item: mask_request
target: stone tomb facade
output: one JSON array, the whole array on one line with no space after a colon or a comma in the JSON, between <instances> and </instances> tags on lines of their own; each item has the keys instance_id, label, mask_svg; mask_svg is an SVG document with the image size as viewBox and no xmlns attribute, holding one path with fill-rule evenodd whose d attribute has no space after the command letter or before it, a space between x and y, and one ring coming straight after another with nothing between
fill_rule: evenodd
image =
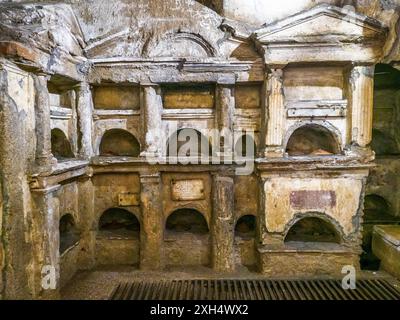
<instances>
[{"instance_id":1,"label":"stone tomb facade","mask_svg":"<svg viewBox=\"0 0 400 320\"><path fill-rule=\"evenodd\" d=\"M344 266L351 265L358 269L361 250L364 192L374 155L371 149L374 65L381 60L388 30L382 23L353 11L329 5L321 5L260 28L224 18L197 3L191 3L184 11L183 22L161 18L151 25L152 18L140 29L128 28L93 36L102 20L91 20L82 14L85 8L61 4L0 5L0 14L8 19L2 25L5 36L0 39L0 137L2 241L0 245L0 285L4 297L52 297L80 270L90 270L103 265L130 265L145 270L165 270L203 266L227 274L247 269L268 276L295 276L340 275ZM202 132L209 130L253 131L255 148L254 170L246 175L237 175L239 165L211 161L226 157L225 149L199 164L176 164L168 153L168 137L172 137L171 127L181 130L189 128ZM42 271L45 266L55 267L56 291L43 290ZM89 8L95 15L106 4ZM195 12L197 19L188 17Z\"/></svg>"}]
</instances>

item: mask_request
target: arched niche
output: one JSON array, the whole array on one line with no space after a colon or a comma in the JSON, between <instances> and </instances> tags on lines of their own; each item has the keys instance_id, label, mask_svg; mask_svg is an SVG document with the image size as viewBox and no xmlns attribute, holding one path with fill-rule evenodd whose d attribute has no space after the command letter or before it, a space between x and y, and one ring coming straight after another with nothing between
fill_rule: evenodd
<instances>
[{"instance_id":1,"label":"arched niche","mask_svg":"<svg viewBox=\"0 0 400 320\"><path fill-rule=\"evenodd\" d=\"M373 221L374 220L378 221L381 219L383 219L389 215L391 215L391 208L389 202L384 198L378 195L374 194L370 194L365 197L364 202L364 206L365 220L369 221Z\"/></svg>"},{"instance_id":2,"label":"arched niche","mask_svg":"<svg viewBox=\"0 0 400 320\"><path fill-rule=\"evenodd\" d=\"M311 216L313 217L305 217L298 220L292 225L286 235L285 239L285 243L294 243L330 243L341 244L342 240L341 235L337 230L335 226L330 222L326 220L319 217Z\"/></svg>"},{"instance_id":3,"label":"arched niche","mask_svg":"<svg viewBox=\"0 0 400 320\"><path fill-rule=\"evenodd\" d=\"M101 216L99 220L98 229L101 236L110 238L114 237L134 239L140 239L140 222L134 214L127 210L119 208L110 208L104 212Z\"/></svg>"},{"instance_id":4,"label":"arched niche","mask_svg":"<svg viewBox=\"0 0 400 320\"><path fill-rule=\"evenodd\" d=\"M72 247L79 241L80 237L80 233L76 226L75 221L72 215L70 214L66 214L61 217L61 218L59 222L59 235L60 239L59 246L59 250L60 254L62 254L70 248Z\"/></svg>"},{"instance_id":5,"label":"arched niche","mask_svg":"<svg viewBox=\"0 0 400 320\"><path fill-rule=\"evenodd\" d=\"M121 129L112 129L105 132L102 138L100 145L100 156L111 156L119 157L117 156L136 157L140 157L140 145L137 139L132 134L125 130Z\"/></svg>"},{"instance_id":6,"label":"arched niche","mask_svg":"<svg viewBox=\"0 0 400 320\"><path fill-rule=\"evenodd\" d=\"M207 222L203 215L199 211L192 209L178 209L171 214L167 219L166 224L166 233L189 233L201 235L208 234L209 230Z\"/></svg>"},{"instance_id":7,"label":"arched niche","mask_svg":"<svg viewBox=\"0 0 400 320\"><path fill-rule=\"evenodd\" d=\"M340 154L340 149L339 144L334 134L330 130L323 126L316 124L307 124L295 130L290 137L287 144L286 148L286 152L291 156L327 156L331 155Z\"/></svg>"},{"instance_id":8,"label":"arched niche","mask_svg":"<svg viewBox=\"0 0 400 320\"><path fill-rule=\"evenodd\" d=\"M253 215L244 215L237 220L235 227L235 261L236 265L244 267L249 271L255 271L257 263L256 250L256 217Z\"/></svg>"},{"instance_id":9,"label":"arched niche","mask_svg":"<svg viewBox=\"0 0 400 320\"><path fill-rule=\"evenodd\" d=\"M204 266L209 266L210 262L210 255L211 251L210 244L209 228L206 219L199 211L193 209L184 208L176 210L167 217L165 227L165 236L164 247L167 260L167 265L171 267Z\"/></svg>"},{"instance_id":10,"label":"arched niche","mask_svg":"<svg viewBox=\"0 0 400 320\"><path fill-rule=\"evenodd\" d=\"M72 149L71 144L63 131L57 128L51 130L51 145L52 155L59 160L63 160L73 158L75 157L73 152Z\"/></svg>"},{"instance_id":11,"label":"arched niche","mask_svg":"<svg viewBox=\"0 0 400 320\"><path fill-rule=\"evenodd\" d=\"M212 155L212 147L207 137L203 135L200 131L193 129L189 128L185 128L177 131L171 135L167 142L167 157L207 157Z\"/></svg>"},{"instance_id":12,"label":"arched niche","mask_svg":"<svg viewBox=\"0 0 400 320\"><path fill-rule=\"evenodd\" d=\"M175 33L166 34L162 39L152 39L147 47L144 54L149 57L157 57L192 58L207 58L216 56L216 51L212 45L201 36L196 34L185 32L179 32Z\"/></svg>"},{"instance_id":13,"label":"arched niche","mask_svg":"<svg viewBox=\"0 0 400 320\"><path fill-rule=\"evenodd\" d=\"M245 215L238 219L238 220L235 227L235 237L238 237L244 239L251 239L255 237L256 233L256 217L253 215Z\"/></svg>"}]
</instances>

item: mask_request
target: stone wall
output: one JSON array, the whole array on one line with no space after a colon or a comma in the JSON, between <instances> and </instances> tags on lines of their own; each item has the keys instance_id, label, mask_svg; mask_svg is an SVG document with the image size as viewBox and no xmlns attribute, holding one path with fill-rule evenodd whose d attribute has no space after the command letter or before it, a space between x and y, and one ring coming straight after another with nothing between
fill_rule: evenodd
<instances>
[{"instance_id":1,"label":"stone wall","mask_svg":"<svg viewBox=\"0 0 400 320\"><path fill-rule=\"evenodd\" d=\"M283 11L284 6L258 1L241 2L233 1L183 1L97 1L56 2L13 4L0 4L0 174L1 197L0 290L3 298L54 298L78 270L91 270L99 266L123 264L149 271L204 266L225 274L248 269L275 276L339 274L343 265L359 265L364 192L386 193L397 186L397 179L384 180L399 169L387 159L378 159L385 167L372 168L374 155L371 149L373 118L373 69L378 62L396 59L396 8L373 1L354 2L356 13L342 1L322 1L340 6L314 5L321 1L300 1ZM229 147L218 141L221 149L201 164L182 165L167 153L168 140L184 127L200 131L229 129L241 137L246 129L254 133L256 159L247 154L255 168L246 176L238 175L238 163L220 163L231 155ZM321 243L311 233L311 241L288 243L285 235L300 221L307 218L320 219L337 234L337 242ZM380 88L375 101L384 112L374 122L375 128L385 130L397 103L393 88ZM60 254L60 219L70 213L80 239ZM54 291L43 288L43 268L47 266L54 267L57 282ZM238 223L243 216L255 217L247 225ZM173 220L175 229L166 227L175 213L183 214ZM367 188L366 181L370 168L374 173ZM397 128L392 124L389 131L396 136ZM393 208L400 205L393 195Z\"/></svg>"}]
</instances>

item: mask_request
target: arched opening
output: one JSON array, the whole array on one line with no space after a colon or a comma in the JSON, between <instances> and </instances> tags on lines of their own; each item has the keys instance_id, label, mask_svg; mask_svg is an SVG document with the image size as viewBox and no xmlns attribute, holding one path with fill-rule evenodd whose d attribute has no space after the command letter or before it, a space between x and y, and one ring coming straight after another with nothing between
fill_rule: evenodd
<instances>
[{"instance_id":1,"label":"arched opening","mask_svg":"<svg viewBox=\"0 0 400 320\"><path fill-rule=\"evenodd\" d=\"M372 221L379 221L390 215L390 206L388 202L382 197L378 195L372 194L371 195L367 195L364 200L364 206L365 220Z\"/></svg>"},{"instance_id":2,"label":"arched opening","mask_svg":"<svg viewBox=\"0 0 400 320\"><path fill-rule=\"evenodd\" d=\"M206 157L212 155L212 147L208 139L200 132L194 129L181 129L176 132L168 139L167 148L167 157L199 157L203 156Z\"/></svg>"},{"instance_id":3,"label":"arched opening","mask_svg":"<svg viewBox=\"0 0 400 320\"><path fill-rule=\"evenodd\" d=\"M246 267L249 271L255 271L256 263L256 245L255 241L256 231L256 217L253 215L247 215L240 217L237 222L235 228L235 248L236 254L235 256L236 264Z\"/></svg>"},{"instance_id":4,"label":"arched opening","mask_svg":"<svg viewBox=\"0 0 400 320\"><path fill-rule=\"evenodd\" d=\"M237 141L235 145L235 152L236 156L240 157L253 158L253 160L256 156L257 150L256 144L253 138L249 135L242 135Z\"/></svg>"},{"instance_id":5,"label":"arched opening","mask_svg":"<svg viewBox=\"0 0 400 320\"><path fill-rule=\"evenodd\" d=\"M99 219L98 229L98 233L96 241L96 261L97 265L131 265L138 266L140 259L140 223L137 217L132 213L124 209L118 208L112 208L105 211Z\"/></svg>"},{"instance_id":6,"label":"arched opening","mask_svg":"<svg viewBox=\"0 0 400 320\"><path fill-rule=\"evenodd\" d=\"M380 269L380 260L373 254L372 247L372 241L373 229L375 225L400 224L400 219L392 215L392 211L390 203L380 196L375 194L370 194L365 197L364 202L364 212L363 235L363 242L362 244L363 252L360 258L361 269L375 271Z\"/></svg>"},{"instance_id":7,"label":"arched opening","mask_svg":"<svg viewBox=\"0 0 400 320\"><path fill-rule=\"evenodd\" d=\"M235 231L235 236L244 239L250 239L255 237L256 229L256 220L255 216L251 215L245 215L238 220L236 224Z\"/></svg>"},{"instance_id":8,"label":"arched opening","mask_svg":"<svg viewBox=\"0 0 400 320\"><path fill-rule=\"evenodd\" d=\"M334 135L330 131L324 127L319 125L313 124L309 124L295 130L289 140L287 145L286 152L291 156L327 156L341 153L339 147Z\"/></svg>"},{"instance_id":9,"label":"arched opening","mask_svg":"<svg viewBox=\"0 0 400 320\"><path fill-rule=\"evenodd\" d=\"M400 150L399 145L400 129L396 122L399 116L400 108L399 100L400 92L400 71L387 64L379 64L375 66L374 89L374 97L373 138L371 146L377 156L383 156L400 155Z\"/></svg>"},{"instance_id":10,"label":"arched opening","mask_svg":"<svg viewBox=\"0 0 400 320\"><path fill-rule=\"evenodd\" d=\"M341 244L341 238L336 229L332 224L320 218L316 217L308 217L300 220L295 223L290 229L286 236L285 241L286 243L291 242L314 243L332 243Z\"/></svg>"},{"instance_id":11,"label":"arched opening","mask_svg":"<svg viewBox=\"0 0 400 320\"><path fill-rule=\"evenodd\" d=\"M374 150L377 156L382 156L399 155L400 153L399 147L397 142L394 137L379 130L375 129L373 129L373 137L371 145L372 149Z\"/></svg>"},{"instance_id":12,"label":"arched opening","mask_svg":"<svg viewBox=\"0 0 400 320\"><path fill-rule=\"evenodd\" d=\"M60 160L71 159L69 158L74 158L74 156L71 145L69 141L63 131L59 129L55 128L56 129L51 130L51 147L52 153L56 159Z\"/></svg>"},{"instance_id":13,"label":"arched opening","mask_svg":"<svg viewBox=\"0 0 400 320\"><path fill-rule=\"evenodd\" d=\"M74 219L72 215L71 214L67 214L63 216L62 217L59 222L59 238L60 236L59 250L60 254L62 254L70 248L74 246L78 242L80 238L80 234L77 228L76 227Z\"/></svg>"},{"instance_id":14,"label":"arched opening","mask_svg":"<svg viewBox=\"0 0 400 320\"><path fill-rule=\"evenodd\" d=\"M140 224L138 220L135 215L128 211L123 209L117 208L113 208L104 212L99 221L99 231L103 236L108 237L131 238L139 239L140 235Z\"/></svg>"},{"instance_id":15,"label":"arched opening","mask_svg":"<svg viewBox=\"0 0 400 320\"><path fill-rule=\"evenodd\" d=\"M165 250L169 266L207 266L210 262L210 247L209 230L207 222L203 215L195 209L179 209L170 214L166 221L165 234Z\"/></svg>"},{"instance_id":16,"label":"arched opening","mask_svg":"<svg viewBox=\"0 0 400 320\"><path fill-rule=\"evenodd\" d=\"M132 134L125 130L121 129L113 129L106 131L102 138L100 146L100 156L117 156L136 157L140 157L140 145L138 141Z\"/></svg>"}]
</instances>

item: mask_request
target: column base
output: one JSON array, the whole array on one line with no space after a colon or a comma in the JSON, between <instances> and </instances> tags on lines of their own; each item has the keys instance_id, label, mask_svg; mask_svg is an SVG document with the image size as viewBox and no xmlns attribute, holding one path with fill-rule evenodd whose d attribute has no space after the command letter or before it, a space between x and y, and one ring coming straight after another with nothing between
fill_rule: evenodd
<instances>
[{"instance_id":1,"label":"column base","mask_svg":"<svg viewBox=\"0 0 400 320\"><path fill-rule=\"evenodd\" d=\"M36 163L39 171L41 172L39 173L50 172L52 171L52 167L58 164L58 161L53 155L46 157L40 157L36 159Z\"/></svg>"},{"instance_id":2,"label":"column base","mask_svg":"<svg viewBox=\"0 0 400 320\"><path fill-rule=\"evenodd\" d=\"M375 152L370 148L372 147L362 147L355 145L351 145L345 148L345 155L347 156L358 157L362 159L362 162L371 162L375 160Z\"/></svg>"}]
</instances>

